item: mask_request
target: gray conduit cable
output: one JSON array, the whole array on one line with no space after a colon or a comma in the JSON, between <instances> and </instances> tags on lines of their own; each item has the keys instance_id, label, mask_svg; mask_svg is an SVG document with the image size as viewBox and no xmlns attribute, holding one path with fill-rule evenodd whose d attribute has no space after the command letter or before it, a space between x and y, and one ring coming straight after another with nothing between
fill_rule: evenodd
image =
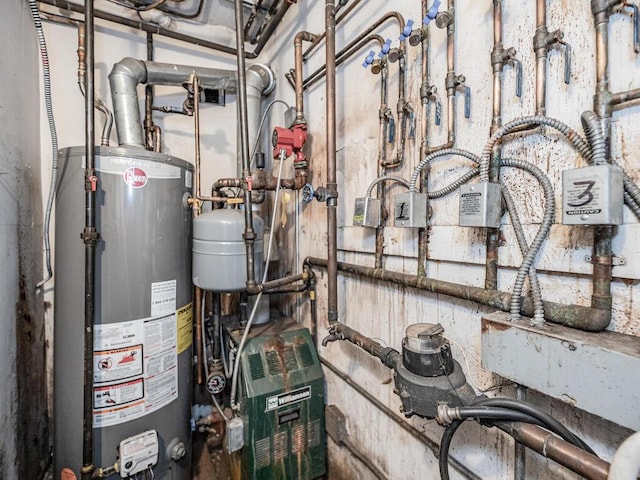
<instances>
[{"instance_id":1,"label":"gray conduit cable","mask_svg":"<svg viewBox=\"0 0 640 480\"><path fill-rule=\"evenodd\" d=\"M393 182L398 183L408 188L409 188L409 182L404 179L405 178L394 176L386 175L377 178L370 184L366 192L366 197L372 197L373 188L380 183L383 182L389 181Z\"/></svg>"},{"instance_id":2,"label":"gray conduit cable","mask_svg":"<svg viewBox=\"0 0 640 480\"><path fill-rule=\"evenodd\" d=\"M49 192L45 214L43 232L45 248L45 259L47 274L45 278L36 284L36 289L43 287L53 276L53 272L51 264L50 227L51 214L56 191L58 164L58 141L52 103L50 74L48 52L44 34L37 4L37 0L29 0L29 6L35 27L40 51L41 60L43 71L43 80L45 104L51 138L52 150L52 161L51 176Z\"/></svg>"},{"instance_id":3,"label":"gray conduit cable","mask_svg":"<svg viewBox=\"0 0 640 480\"><path fill-rule=\"evenodd\" d=\"M593 111L585 111L581 116L581 121L587 138L591 145L592 153L589 163L593 165L603 165L607 164L606 157L606 142L603 135L599 117ZM623 169L623 183L625 191L624 198L627 205L638 219L640 219L640 189Z\"/></svg>"},{"instance_id":4,"label":"gray conduit cable","mask_svg":"<svg viewBox=\"0 0 640 480\"><path fill-rule=\"evenodd\" d=\"M523 258L525 257L529 249L524 232L516 206L507 186L503 182L501 188L506 207L512 220L512 224ZM535 267L532 265L529 269L528 273L531 287L534 307L534 323L544 323L544 309L542 299L541 290Z\"/></svg>"},{"instance_id":5,"label":"gray conduit cable","mask_svg":"<svg viewBox=\"0 0 640 480\"><path fill-rule=\"evenodd\" d=\"M543 116L530 116L514 120L504 125L494 132L488 141L483 150L480 163L480 182L489 182L489 172L491 155L493 148L503 136L507 134L512 130L521 126L534 124L539 125L544 125L553 128L563 134L579 153L583 158L588 159L592 157L591 147L588 142L584 139L574 130L567 125L555 119Z\"/></svg>"},{"instance_id":6,"label":"gray conduit cable","mask_svg":"<svg viewBox=\"0 0 640 480\"><path fill-rule=\"evenodd\" d=\"M454 148L440 150L429 155L422 160L414 170L411 177L409 189L412 192L417 192L416 184L421 171L430 163L435 159L442 156L452 155L461 156L468 159L477 164L480 164L480 158L471 152L465 150Z\"/></svg>"},{"instance_id":7,"label":"gray conduit cable","mask_svg":"<svg viewBox=\"0 0 640 480\"><path fill-rule=\"evenodd\" d=\"M525 170L534 176L538 181L542 187L545 198L545 205L543 217L540 227L532 243L527 252L519 269L512 293L510 318L515 319L520 319L520 299L523 287L524 281L553 223L555 210L555 204L554 191L550 181L541 169L530 163L525 161L513 159L502 159L501 164L503 166L513 167ZM538 314L538 318L534 316L534 323L544 322L544 316L540 317Z\"/></svg>"},{"instance_id":8,"label":"gray conduit cable","mask_svg":"<svg viewBox=\"0 0 640 480\"><path fill-rule=\"evenodd\" d=\"M443 197L451 193L470 180L474 178L479 174L479 168L475 168L470 171L466 173L453 182L447 186L435 191L431 192L427 192L428 199L435 199Z\"/></svg>"}]
</instances>

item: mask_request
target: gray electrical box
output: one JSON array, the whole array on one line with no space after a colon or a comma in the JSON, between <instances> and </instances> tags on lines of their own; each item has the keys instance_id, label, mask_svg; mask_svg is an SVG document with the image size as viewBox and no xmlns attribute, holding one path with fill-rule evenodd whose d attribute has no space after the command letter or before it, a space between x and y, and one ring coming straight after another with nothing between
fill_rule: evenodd
<instances>
[{"instance_id":1,"label":"gray electrical box","mask_svg":"<svg viewBox=\"0 0 640 480\"><path fill-rule=\"evenodd\" d=\"M460 189L459 220L459 226L470 227L478 227L499 228L501 224L501 188L499 184L487 182L475 183L477 184L463 185Z\"/></svg>"},{"instance_id":2,"label":"gray electrical box","mask_svg":"<svg viewBox=\"0 0 640 480\"><path fill-rule=\"evenodd\" d=\"M623 220L623 174L621 169L614 165L607 164L562 171L562 195L563 217L562 223L566 225L620 225Z\"/></svg>"},{"instance_id":3,"label":"gray electrical box","mask_svg":"<svg viewBox=\"0 0 640 480\"><path fill-rule=\"evenodd\" d=\"M380 200L369 197L364 197L362 198L357 198L355 202L353 220L353 225L356 226L371 227L376 228L380 226L381 222L381 204Z\"/></svg>"},{"instance_id":4,"label":"gray electrical box","mask_svg":"<svg viewBox=\"0 0 640 480\"><path fill-rule=\"evenodd\" d=\"M427 228L428 216L428 197L424 194L413 192L404 193L396 195L394 203L394 226L399 227Z\"/></svg>"}]
</instances>

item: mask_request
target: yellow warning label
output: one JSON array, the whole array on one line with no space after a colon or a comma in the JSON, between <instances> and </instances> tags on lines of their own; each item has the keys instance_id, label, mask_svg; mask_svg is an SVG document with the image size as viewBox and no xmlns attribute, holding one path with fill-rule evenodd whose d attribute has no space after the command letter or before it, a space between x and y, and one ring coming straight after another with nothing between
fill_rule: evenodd
<instances>
[{"instance_id":1,"label":"yellow warning label","mask_svg":"<svg viewBox=\"0 0 640 480\"><path fill-rule=\"evenodd\" d=\"M193 333L192 316L192 302L177 310L176 314L177 324L177 353L179 354L185 351L191 346Z\"/></svg>"}]
</instances>

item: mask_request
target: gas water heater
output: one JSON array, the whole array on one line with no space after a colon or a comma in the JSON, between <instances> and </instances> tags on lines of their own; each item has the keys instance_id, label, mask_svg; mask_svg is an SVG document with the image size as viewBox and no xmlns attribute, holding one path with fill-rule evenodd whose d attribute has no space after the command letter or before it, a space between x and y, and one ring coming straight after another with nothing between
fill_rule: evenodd
<instances>
[{"instance_id":1,"label":"gas water heater","mask_svg":"<svg viewBox=\"0 0 640 480\"><path fill-rule=\"evenodd\" d=\"M100 237L97 247L96 274L96 312L94 334L93 389L94 463L96 467L113 466L117 461L120 478L128 478L146 472L149 479L186 480L190 478L191 450L190 414L192 383L192 324L191 247L192 212L187 202L192 187L193 169L187 162L167 155L138 149L101 147L96 149L97 200L98 206L97 227ZM57 193L55 252L56 266L54 351L54 478L79 479L82 462L83 390L84 246L80 236L84 226L84 147L72 147L60 151L60 180Z\"/></svg>"}]
</instances>

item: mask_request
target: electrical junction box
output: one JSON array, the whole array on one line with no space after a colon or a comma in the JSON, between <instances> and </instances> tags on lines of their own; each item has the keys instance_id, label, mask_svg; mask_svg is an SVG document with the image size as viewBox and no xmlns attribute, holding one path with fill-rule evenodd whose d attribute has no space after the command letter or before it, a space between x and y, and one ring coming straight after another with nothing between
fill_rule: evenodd
<instances>
[{"instance_id":1,"label":"electrical junction box","mask_svg":"<svg viewBox=\"0 0 640 480\"><path fill-rule=\"evenodd\" d=\"M609 164L562 171L562 188L563 224L568 225L620 225L623 220L623 174L620 167Z\"/></svg>"},{"instance_id":2,"label":"electrical junction box","mask_svg":"<svg viewBox=\"0 0 640 480\"><path fill-rule=\"evenodd\" d=\"M465 227L476 227L499 228L501 224L502 209L500 184L487 182L464 185L460 187L459 221L459 225Z\"/></svg>"},{"instance_id":3,"label":"electrical junction box","mask_svg":"<svg viewBox=\"0 0 640 480\"><path fill-rule=\"evenodd\" d=\"M324 383L323 374L310 332L291 319L253 326L240 357L242 378L239 393L240 411L244 426L244 447L241 453L242 475L243 480L301 479L306 480L323 476L326 472L324 397ZM231 330L231 340L238 345L242 330Z\"/></svg>"},{"instance_id":4,"label":"electrical junction box","mask_svg":"<svg viewBox=\"0 0 640 480\"><path fill-rule=\"evenodd\" d=\"M359 226L376 228L380 226L381 222L381 201L370 197L364 197L362 198L357 198L355 201L353 220L353 226Z\"/></svg>"},{"instance_id":5,"label":"electrical junction box","mask_svg":"<svg viewBox=\"0 0 640 480\"><path fill-rule=\"evenodd\" d=\"M156 430L151 430L128 438L120 442L119 446L120 462L120 472L121 478L128 478L151 468L157 464L159 447L158 444L158 436Z\"/></svg>"},{"instance_id":6,"label":"electrical junction box","mask_svg":"<svg viewBox=\"0 0 640 480\"><path fill-rule=\"evenodd\" d=\"M399 227L426 228L428 219L428 199L427 195L415 192L409 192L396 195L394 201L394 226Z\"/></svg>"},{"instance_id":7,"label":"electrical junction box","mask_svg":"<svg viewBox=\"0 0 640 480\"><path fill-rule=\"evenodd\" d=\"M226 422L226 437L227 451L231 453L235 452L243 448L244 444L244 423L240 417L235 417Z\"/></svg>"}]
</instances>

